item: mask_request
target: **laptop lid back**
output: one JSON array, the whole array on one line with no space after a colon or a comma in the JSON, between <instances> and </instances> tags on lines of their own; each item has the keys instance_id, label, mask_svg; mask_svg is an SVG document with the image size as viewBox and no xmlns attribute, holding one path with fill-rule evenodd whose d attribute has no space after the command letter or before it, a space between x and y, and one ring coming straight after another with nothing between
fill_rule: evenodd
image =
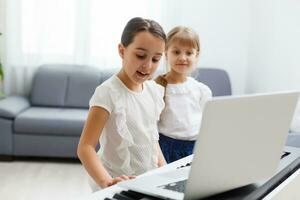
<instances>
[{"instance_id":1,"label":"laptop lid back","mask_svg":"<svg viewBox=\"0 0 300 200\"><path fill-rule=\"evenodd\" d=\"M194 157L185 192L185 199L199 198L208 196L252 183L271 176L275 173L278 166L290 125L298 98L299 92L287 92L285 93L261 94L242 96L220 97L214 98L205 105L201 127L194 150Z\"/></svg>"}]
</instances>

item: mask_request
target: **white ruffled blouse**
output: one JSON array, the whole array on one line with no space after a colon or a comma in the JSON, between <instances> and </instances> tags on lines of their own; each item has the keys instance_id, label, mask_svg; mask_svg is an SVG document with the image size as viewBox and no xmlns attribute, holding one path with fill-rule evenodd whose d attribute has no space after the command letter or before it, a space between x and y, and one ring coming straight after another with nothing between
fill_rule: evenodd
<instances>
[{"instance_id":1,"label":"white ruffled blouse","mask_svg":"<svg viewBox=\"0 0 300 200\"><path fill-rule=\"evenodd\" d=\"M118 77L115 75L97 87L90 101L90 107L95 106L99 106L107 110L110 114L109 118L103 129L100 138L100 149L97 153L103 164L106 169L112 177L123 175L139 175L151 169L157 168L158 155L157 142L159 138L157 124L161 112L164 106L163 96L164 94L164 89L153 81L147 81L143 83L143 92L134 92L128 89Z\"/></svg>"},{"instance_id":2,"label":"white ruffled blouse","mask_svg":"<svg viewBox=\"0 0 300 200\"><path fill-rule=\"evenodd\" d=\"M186 82L178 84L168 84L166 88L165 99L165 107L161 114L160 120L158 124L159 132L167 136L175 139L184 140L195 140L198 133L201 125L202 115L202 111L205 103L212 97L212 93L210 89L204 84L198 81L189 76Z\"/></svg>"}]
</instances>

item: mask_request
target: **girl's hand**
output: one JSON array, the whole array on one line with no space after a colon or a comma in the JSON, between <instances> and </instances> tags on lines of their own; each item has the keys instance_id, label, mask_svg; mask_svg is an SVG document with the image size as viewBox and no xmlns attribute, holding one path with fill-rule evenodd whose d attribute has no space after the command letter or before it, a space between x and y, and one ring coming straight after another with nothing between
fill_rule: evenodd
<instances>
[{"instance_id":1,"label":"girl's hand","mask_svg":"<svg viewBox=\"0 0 300 200\"><path fill-rule=\"evenodd\" d=\"M129 176L123 175L121 176L120 176L113 178L108 182L106 187L108 187L114 185L119 182L126 180L128 180L136 178L136 176Z\"/></svg>"}]
</instances>

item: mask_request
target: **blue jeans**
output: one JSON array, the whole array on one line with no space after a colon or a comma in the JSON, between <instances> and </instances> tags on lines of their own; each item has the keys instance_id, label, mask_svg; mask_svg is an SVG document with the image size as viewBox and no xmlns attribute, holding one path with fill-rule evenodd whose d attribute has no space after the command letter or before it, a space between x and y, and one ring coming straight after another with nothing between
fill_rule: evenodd
<instances>
[{"instance_id":1,"label":"blue jeans","mask_svg":"<svg viewBox=\"0 0 300 200\"><path fill-rule=\"evenodd\" d=\"M195 142L196 141L193 141L179 140L168 137L162 134L159 134L159 143L163 154L165 158L167 163L169 163L177 160L192 154Z\"/></svg>"}]
</instances>

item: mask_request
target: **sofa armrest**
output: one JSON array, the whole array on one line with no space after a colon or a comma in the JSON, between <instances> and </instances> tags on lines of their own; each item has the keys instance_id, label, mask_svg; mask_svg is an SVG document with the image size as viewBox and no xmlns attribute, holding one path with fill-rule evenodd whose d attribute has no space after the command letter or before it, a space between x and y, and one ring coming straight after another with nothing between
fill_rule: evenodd
<instances>
[{"instance_id":1,"label":"sofa armrest","mask_svg":"<svg viewBox=\"0 0 300 200\"><path fill-rule=\"evenodd\" d=\"M30 106L30 104L27 98L20 96L10 96L12 97L8 97L2 100L0 100L0 117L13 119L14 118L21 112Z\"/></svg>"}]
</instances>

